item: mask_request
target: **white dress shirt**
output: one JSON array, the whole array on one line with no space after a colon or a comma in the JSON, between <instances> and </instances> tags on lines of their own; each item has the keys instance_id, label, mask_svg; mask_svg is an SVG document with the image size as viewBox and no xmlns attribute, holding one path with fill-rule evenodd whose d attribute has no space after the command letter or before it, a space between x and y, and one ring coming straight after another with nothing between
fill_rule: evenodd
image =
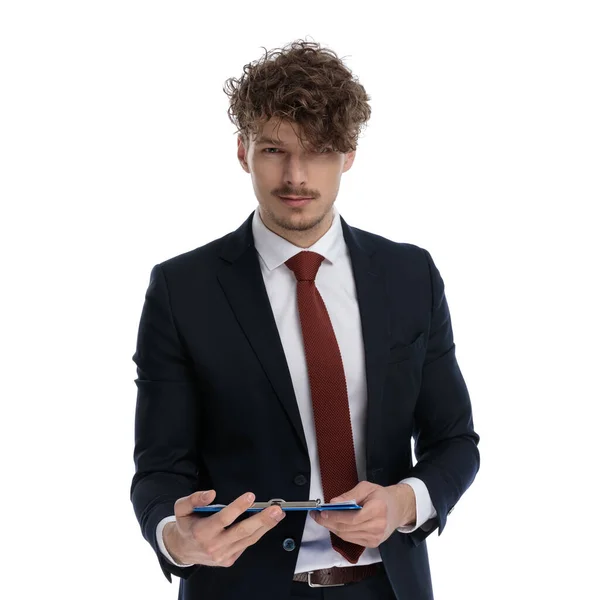
<instances>
[{"instance_id":1,"label":"white dress shirt","mask_svg":"<svg viewBox=\"0 0 600 600\"><path fill-rule=\"evenodd\" d=\"M318 455L309 380L297 303L296 276L284 263L298 252L309 250L325 257L316 275L315 283L327 308L341 353L345 374L359 481L366 480L366 437L365 433L367 401L365 357L359 308L349 252L345 242L339 214L334 204L334 218L330 229L310 248L300 248L273 232L264 225L257 208L254 213L252 225L255 246L258 253L261 271L287 361L309 451L311 468L310 499L324 499ZM333 567L354 566L332 548L329 530L307 517L295 571L297 573ZM400 481L413 487L416 498L416 524L412 527L399 527L398 531L405 533L412 532L437 515L426 486L421 479L410 477ZM163 519L157 527L157 539L162 553L174 564L181 567L192 566L175 562L166 549L162 536L162 531L166 523L175 520L174 515ZM356 565L365 565L381 561L379 548L365 548Z\"/></svg>"}]
</instances>

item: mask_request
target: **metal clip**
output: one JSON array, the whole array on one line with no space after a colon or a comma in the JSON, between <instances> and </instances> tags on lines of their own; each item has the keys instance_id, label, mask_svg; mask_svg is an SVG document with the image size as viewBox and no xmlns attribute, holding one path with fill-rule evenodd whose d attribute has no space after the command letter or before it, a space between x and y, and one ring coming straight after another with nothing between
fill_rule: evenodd
<instances>
[{"instance_id":1,"label":"metal clip","mask_svg":"<svg viewBox=\"0 0 600 600\"><path fill-rule=\"evenodd\" d=\"M270 506L274 505L281 506L281 504L285 503L286 501L283 499L272 499L268 501L267 505Z\"/></svg>"}]
</instances>

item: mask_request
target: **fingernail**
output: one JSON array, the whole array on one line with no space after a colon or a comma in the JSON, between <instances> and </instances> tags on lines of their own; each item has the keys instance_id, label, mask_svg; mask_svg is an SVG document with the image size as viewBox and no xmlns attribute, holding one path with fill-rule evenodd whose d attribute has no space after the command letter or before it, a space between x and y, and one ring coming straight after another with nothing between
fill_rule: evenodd
<instances>
[{"instance_id":1,"label":"fingernail","mask_svg":"<svg viewBox=\"0 0 600 600\"><path fill-rule=\"evenodd\" d=\"M201 498L204 499L206 499L208 497L209 493L209 491L203 491L201 494Z\"/></svg>"},{"instance_id":2,"label":"fingernail","mask_svg":"<svg viewBox=\"0 0 600 600\"><path fill-rule=\"evenodd\" d=\"M285 517L285 513L281 510L275 510L270 513L270 516L276 520L276 521L280 521Z\"/></svg>"},{"instance_id":3,"label":"fingernail","mask_svg":"<svg viewBox=\"0 0 600 600\"><path fill-rule=\"evenodd\" d=\"M250 493L246 495L246 498L248 502L253 502L255 497L252 493Z\"/></svg>"}]
</instances>

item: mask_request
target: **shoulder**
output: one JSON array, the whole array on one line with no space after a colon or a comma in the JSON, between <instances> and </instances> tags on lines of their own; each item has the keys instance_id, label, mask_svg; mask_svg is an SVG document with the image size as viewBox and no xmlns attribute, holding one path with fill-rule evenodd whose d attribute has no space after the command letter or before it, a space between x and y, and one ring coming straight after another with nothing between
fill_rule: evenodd
<instances>
[{"instance_id":1,"label":"shoulder","mask_svg":"<svg viewBox=\"0 0 600 600\"><path fill-rule=\"evenodd\" d=\"M156 265L154 268L160 268L163 272L167 280L190 280L190 278L194 278L216 272L222 261L219 257L224 246L228 240L234 233L232 232L203 245L166 259Z\"/></svg>"},{"instance_id":2,"label":"shoulder","mask_svg":"<svg viewBox=\"0 0 600 600\"><path fill-rule=\"evenodd\" d=\"M373 250L377 255L377 260L385 265L394 266L403 266L407 269L428 270L428 263L431 259L430 253L424 248L414 243L399 241L395 241L372 232L366 231L356 227L350 227L358 243L363 247Z\"/></svg>"}]
</instances>

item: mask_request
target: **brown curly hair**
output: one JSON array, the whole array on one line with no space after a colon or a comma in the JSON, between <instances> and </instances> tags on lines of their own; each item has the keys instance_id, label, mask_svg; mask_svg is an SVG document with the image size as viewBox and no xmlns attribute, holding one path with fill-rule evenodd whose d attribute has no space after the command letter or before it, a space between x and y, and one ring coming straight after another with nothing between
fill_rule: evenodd
<instances>
[{"instance_id":1,"label":"brown curly hair","mask_svg":"<svg viewBox=\"0 0 600 600\"><path fill-rule=\"evenodd\" d=\"M305 148L304 137L312 148L321 149L326 146L337 152L346 153L355 150L362 125L367 122L371 114L370 99L365 90L333 50L321 48L320 44L301 40L296 40L283 48L267 51L263 59L245 65L242 77L238 79L232 77L226 80L223 90L229 98L228 118L237 127L246 148L251 134L257 135L267 121L272 118L297 123L301 130L300 144Z\"/></svg>"}]
</instances>

